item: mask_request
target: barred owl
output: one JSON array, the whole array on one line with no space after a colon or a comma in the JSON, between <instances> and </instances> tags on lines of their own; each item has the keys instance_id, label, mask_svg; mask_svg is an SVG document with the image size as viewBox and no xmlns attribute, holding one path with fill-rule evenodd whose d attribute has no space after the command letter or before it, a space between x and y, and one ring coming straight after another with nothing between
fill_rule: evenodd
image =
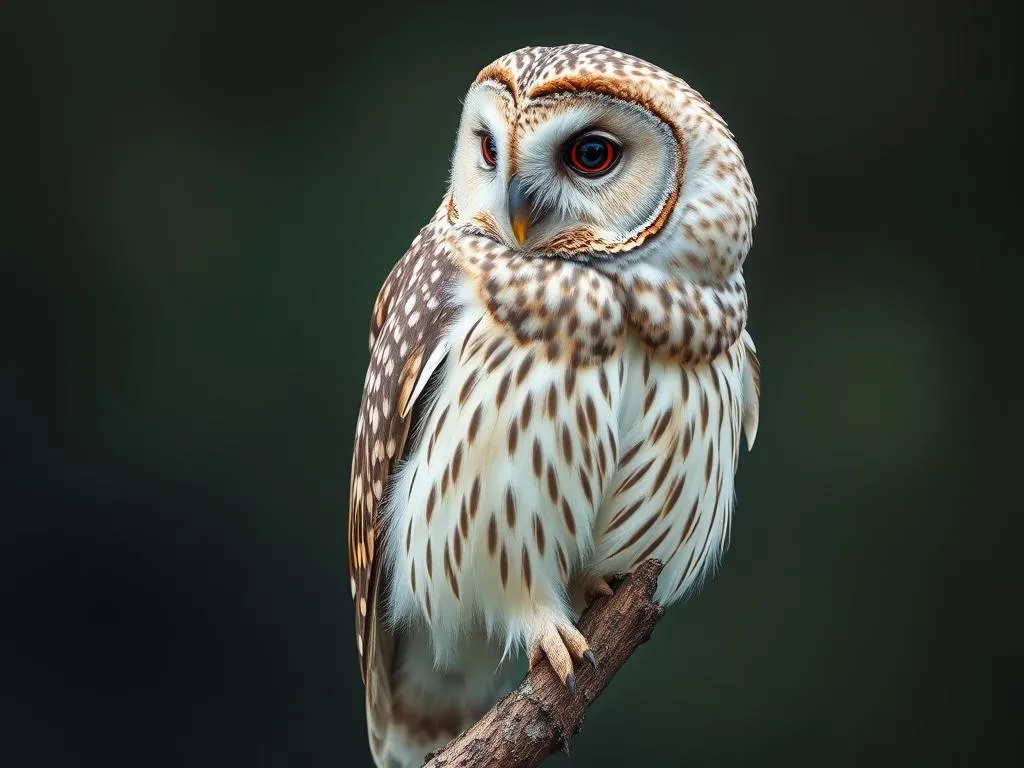
<instances>
[{"instance_id":1,"label":"barred owl","mask_svg":"<svg viewBox=\"0 0 1024 768\"><path fill-rule=\"evenodd\" d=\"M425 754L459 733L491 706L506 684L509 653L523 648L533 664L546 662L573 693L575 664L601 660L573 623L589 598L609 591L606 578L628 572L649 557L665 562L655 599L669 606L709 574L729 544L741 431L751 446L758 427L760 371L748 330L743 267L756 217L756 196L734 136L704 98L678 77L635 57L592 44L523 48L499 58L479 72L465 97L447 194L383 284L372 312L369 362L357 424L350 490L349 558L371 751L378 766L419 766Z\"/></svg>"}]
</instances>

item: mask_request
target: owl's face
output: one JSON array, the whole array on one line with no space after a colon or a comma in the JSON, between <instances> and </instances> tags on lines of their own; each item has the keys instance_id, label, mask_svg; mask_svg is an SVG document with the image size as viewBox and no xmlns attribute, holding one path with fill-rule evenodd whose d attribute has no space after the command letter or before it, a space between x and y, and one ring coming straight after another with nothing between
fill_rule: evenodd
<instances>
[{"instance_id":1,"label":"owl's face","mask_svg":"<svg viewBox=\"0 0 1024 768\"><path fill-rule=\"evenodd\" d=\"M489 78L473 86L466 99L453 162L453 195L462 221L510 247L530 253L579 257L618 249L651 226L664 208L673 190L677 189L682 152L672 127L653 113L635 104L600 92L549 92L519 102L507 84Z\"/></svg>"}]
</instances>

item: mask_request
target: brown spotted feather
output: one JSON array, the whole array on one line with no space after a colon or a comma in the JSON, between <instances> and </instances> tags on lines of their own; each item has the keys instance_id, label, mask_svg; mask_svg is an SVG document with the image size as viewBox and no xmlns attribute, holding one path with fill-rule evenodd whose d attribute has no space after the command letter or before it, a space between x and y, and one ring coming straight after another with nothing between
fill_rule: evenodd
<instances>
[{"instance_id":1,"label":"brown spotted feather","mask_svg":"<svg viewBox=\"0 0 1024 768\"><path fill-rule=\"evenodd\" d=\"M360 656L360 667L371 709L386 709L392 703L387 673L393 639L378 631L380 554L383 545L381 507L394 466L406 454L413 416L411 397L424 372L423 368L442 340L453 313L444 298L455 272L442 236L442 217L438 215L423 228L386 280L375 302L370 333L370 357L357 424L350 483L348 541L350 578L355 604L356 643ZM371 729L371 740L382 738Z\"/></svg>"}]
</instances>

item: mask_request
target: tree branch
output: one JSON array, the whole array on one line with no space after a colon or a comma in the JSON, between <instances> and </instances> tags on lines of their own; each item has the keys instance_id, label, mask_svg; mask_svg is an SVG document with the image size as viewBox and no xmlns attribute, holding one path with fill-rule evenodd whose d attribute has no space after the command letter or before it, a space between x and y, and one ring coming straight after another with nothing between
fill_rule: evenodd
<instances>
[{"instance_id":1,"label":"tree branch","mask_svg":"<svg viewBox=\"0 0 1024 768\"><path fill-rule=\"evenodd\" d=\"M555 751L566 747L570 738L579 730L588 707L603 691L617 671L640 645L647 641L663 610L652 601L663 564L654 559L642 564L618 586L613 595L597 599L582 615L579 625L598 661L596 669L585 663L576 665L577 696L572 698L547 663L538 664L515 690L504 697L472 727L427 759L424 768L529 768L537 765Z\"/></svg>"}]
</instances>

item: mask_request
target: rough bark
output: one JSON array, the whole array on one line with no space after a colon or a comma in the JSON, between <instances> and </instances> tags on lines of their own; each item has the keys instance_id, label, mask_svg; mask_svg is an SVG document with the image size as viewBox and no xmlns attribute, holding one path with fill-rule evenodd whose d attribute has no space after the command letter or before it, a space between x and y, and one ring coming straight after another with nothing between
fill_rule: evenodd
<instances>
[{"instance_id":1,"label":"rough bark","mask_svg":"<svg viewBox=\"0 0 1024 768\"><path fill-rule=\"evenodd\" d=\"M647 641L663 610L652 601L662 564L654 559L642 564L617 587L613 595L596 599L580 618L579 626L597 659L596 669L584 662L576 664L577 695L573 698L546 662L536 665L518 687L503 698L473 726L442 749L428 757L425 768L525 768L539 765L548 755L566 747L570 738L579 730L588 707L603 691L617 671L641 644Z\"/></svg>"}]
</instances>

